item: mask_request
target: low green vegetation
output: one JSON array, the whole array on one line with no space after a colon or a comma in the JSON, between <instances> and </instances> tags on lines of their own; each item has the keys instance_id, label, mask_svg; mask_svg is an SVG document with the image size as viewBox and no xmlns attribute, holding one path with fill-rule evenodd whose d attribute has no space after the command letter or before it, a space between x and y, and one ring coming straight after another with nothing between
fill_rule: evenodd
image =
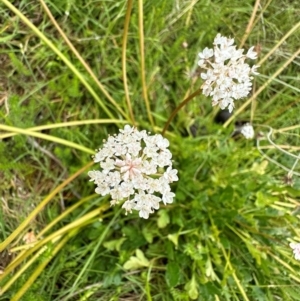
<instances>
[{"instance_id":1,"label":"low green vegetation","mask_svg":"<svg viewBox=\"0 0 300 301\"><path fill-rule=\"evenodd\" d=\"M299 81L300 9L296 1L280 0L258 1L163 0L159 1L73 1L16 1L0 0L0 139L0 300L24 301L127 300L275 301L300 300L300 266L288 244L300 241L299 220L300 175L299 166ZM128 124L151 133L161 133L172 113L181 102L200 88L203 82L198 65L198 53L206 47L211 47L217 33L234 38L236 44L247 50L254 45L259 57L253 63L260 65L249 97L235 102L234 115L224 123L216 123L219 107L212 107L210 98L199 93L177 113L164 135L169 140L174 168L178 170L179 181L170 185L176 195L173 204L163 205L146 219L139 218L138 212L126 215L120 204L110 207L111 197L95 194L95 184L89 181L88 171L100 169L98 164L92 162L92 156L108 136L116 134ZM253 123L255 138L249 141L241 135L232 135L236 125L246 121Z\"/></svg>"}]
</instances>

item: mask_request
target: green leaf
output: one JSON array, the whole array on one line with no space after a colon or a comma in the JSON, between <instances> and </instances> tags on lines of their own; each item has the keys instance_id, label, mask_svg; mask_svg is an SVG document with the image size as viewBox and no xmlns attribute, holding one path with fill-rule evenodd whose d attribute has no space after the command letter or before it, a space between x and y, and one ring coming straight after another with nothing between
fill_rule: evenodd
<instances>
[{"instance_id":1,"label":"green leaf","mask_svg":"<svg viewBox=\"0 0 300 301\"><path fill-rule=\"evenodd\" d=\"M11 60L12 64L17 70L19 72L24 75L30 75L31 73L17 57L14 53L11 52L8 54Z\"/></svg>"},{"instance_id":2,"label":"green leaf","mask_svg":"<svg viewBox=\"0 0 300 301\"><path fill-rule=\"evenodd\" d=\"M269 161L266 160L262 161L259 165L258 163L254 163L251 169L252 170L260 175L264 175L266 171L266 169L268 165L268 162Z\"/></svg>"},{"instance_id":3,"label":"green leaf","mask_svg":"<svg viewBox=\"0 0 300 301\"><path fill-rule=\"evenodd\" d=\"M138 269L144 267L149 267L150 263L148 259L144 256L144 254L141 250L137 249L136 252L136 256L131 256L129 260L128 261L124 263L123 268L126 270L131 270Z\"/></svg>"},{"instance_id":4,"label":"green leaf","mask_svg":"<svg viewBox=\"0 0 300 301\"><path fill-rule=\"evenodd\" d=\"M3 36L5 37L0 37L0 43L6 43L11 40L15 37L15 34L10 34L12 35Z\"/></svg>"},{"instance_id":5,"label":"green leaf","mask_svg":"<svg viewBox=\"0 0 300 301\"><path fill-rule=\"evenodd\" d=\"M212 264L210 259L208 258L205 265L205 275L211 279L212 280L217 280L218 278L214 271Z\"/></svg>"},{"instance_id":6,"label":"green leaf","mask_svg":"<svg viewBox=\"0 0 300 301\"><path fill-rule=\"evenodd\" d=\"M166 210L163 209L158 212L159 217L157 221L157 224L159 228L165 228L170 222L170 218L167 210Z\"/></svg>"},{"instance_id":7,"label":"green leaf","mask_svg":"<svg viewBox=\"0 0 300 301\"><path fill-rule=\"evenodd\" d=\"M258 207L265 207L273 203L278 200L277 198L268 194L264 193L260 191L259 190L256 194L256 198L255 205Z\"/></svg>"},{"instance_id":8,"label":"green leaf","mask_svg":"<svg viewBox=\"0 0 300 301\"><path fill-rule=\"evenodd\" d=\"M178 241L179 233L174 233L176 234L170 234L168 235L168 239L173 242L176 248L178 247Z\"/></svg>"},{"instance_id":9,"label":"green leaf","mask_svg":"<svg viewBox=\"0 0 300 301\"><path fill-rule=\"evenodd\" d=\"M121 238L119 239L113 240L106 242L103 243L104 247L108 249L109 250L114 251L112 250L120 251L120 249L123 243L126 239L127 238Z\"/></svg>"},{"instance_id":10,"label":"green leaf","mask_svg":"<svg viewBox=\"0 0 300 301\"><path fill-rule=\"evenodd\" d=\"M175 262L171 261L167 264L166 275L166 279L169 286L174 287L179 283L180 275L180 268L178 264Z\"/></svg>"},{"instance_id":11,"label":"green leaf","mask_svg":"<svg viewBox=\"0 0 300 301\"><path fill-rule=\"evenodd\" d=\"M145 226L142 230L143 235L148 243L152 243L153 241L153 236L154 236L152 231L150 231L150 229L146 227Z\"/></svg>"},{"instance_id":12,"label":"green leaf","mask_svg":"<svg viewBox=\"0 0 300 301\"><path fill-rule=\"evenodd\" d=\"M194 274L192 278L185 286L185 288L188 293L189 297L193 300L197 299L199 294L198 292L197 285Z\"/></svg>"}]
</instances>

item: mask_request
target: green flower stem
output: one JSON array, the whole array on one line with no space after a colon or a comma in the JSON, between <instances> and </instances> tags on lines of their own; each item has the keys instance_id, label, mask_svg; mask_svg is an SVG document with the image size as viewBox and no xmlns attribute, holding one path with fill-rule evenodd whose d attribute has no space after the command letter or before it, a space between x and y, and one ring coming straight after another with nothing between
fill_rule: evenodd
<instances>
[{"instance_id":1,"label":"green flower stem","mask_svg":"<svg viewBox=\"0 0 300 301\"><path fill-rule=\"evenodd\" d=\"M18 227L4 242L0 243L0 252L4 250L17 236L19 236L30 223L46 205L50 202L52 198L66 186L82 173L94 164L94 162L90 162L90 163L86 165L68 178L62 183L58 186L43 200L41 202Z\"/></svg>"},{"instance_id":2,"label":"green flower stem","mask_svg":"<svg viewBox=\"0 0 300 301\"><path fill-rule=\"evenodd\" d=\"M110 118L114 119L114 117L110 111L91 86L80 72L67 58L41 31L12 4L7 0L1 0L4 4L24 22L42 41L61 59L70 69L78 78L94 98L96 101L105 112Z\"/></svg>"},{"instance_id":3,"label":"green flower stem","mask_svg":"<svg viewBox=\"0 0 300 301\"><path fill-rule=\"evenodd\" d=\"M71 148L79 150L90 154L94 154L96 152L95 151L70 141L56 137L49 135L32 131L28 129L22 129L15 127L0 124L0 130L3 130L17 133L35 137L54 142L60 144L65 145Z\"/></svg>"},{"instance_id":4,"label":"green flower stem","mask_svg":"<svg viewBox=\"0 0 300 301\"><path fill-rule=\"evenodd\" d=\"M91 120L87 120L73 121L60 123L50 124L39 126L28 128L26 130L35 132L36 131L48 130L50 129L67 127L83 125L92 124L124 124L129 123L125 120L111 119L93 119ZM0 134L0 139L2 139L14 136L20 133L12 132L12 133Z\"/></svg>"},{"instance_id":5,"label":"green flower stem","mask_svg":"<svg viewBox=\"0 0 300 301\"><path fill-rule=\"evenodd\" d=\"M162 134L163 135L164 135L168 128L171 122L181 108L185 106L188 102L201 93L201 89L197 90L181 102L172 113L168 120L167 121L163 129Z\"/></svg>"}]
</instances>

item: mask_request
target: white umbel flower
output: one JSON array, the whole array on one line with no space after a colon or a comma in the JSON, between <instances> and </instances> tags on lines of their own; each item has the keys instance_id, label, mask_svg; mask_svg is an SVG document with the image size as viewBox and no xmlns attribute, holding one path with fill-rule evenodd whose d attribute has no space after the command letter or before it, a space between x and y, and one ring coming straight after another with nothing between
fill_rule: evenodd
<instances>
[{"instance_id":1,"label":"white umbel flower","mask_svg":"<svg viewBox=\"0 0 300 301\"><path fill-rule=\"evenodd\" d=\"M296 260L300 260L300 243L290 243L289 245L293 250L294 257Z\"/></svg>"},{"instance_id":2,"label":"white umbel flower","mask_svg":"<svg viewBox=\"0 0 300 301\"><path fill-rule=\"evenodd\" d=\"M243 125L240 131L243 136L247 139L253 139L254 137L254 133L255 135L253 127L250 123L247 123Z\"/></svg>"},{"instance_id":3,"label":"white umbel flower","mask_svg":"<svg viewBox=\"0 0 300 301\"><path fill-rule=\"evenodd\" d=\"M177 170L172 168L172 155L168 148L170 142L160 134L152 135L147 134L146 131L138 131L136 128L126 125L118 135L110 136L104 143L103 147L97 151L93 159L95 163L100 163L101 171L90 171L88 174L93 182L97 185L95 192L103 196L110 193L112 206L124 201L122 207L127 213L133 210L139 211L139 217L148 219L149 215L159 208L159 203L172 203L175 194L171 192L170 183L178 181Z\"/></svg>"},{"instance_id":4,"label":"white umbel flower","mask_svg":"<svg viewBox=\"0 0 300 301\"><path fill-rule=\"evenodd\" d=\"M236 49L234 43L234 39L230 39L222 36L219 32L213 41L214 48L210 49L206 47L203 51L198 54L199 58L198 65L207 71L200 74L204 82L202 86L203 94L207 96L212 96L212 106L218 105L222 109L228 108L229 112L232 112L234 105L234 100L240 99L246 97L252 89L252 78L251 74L257 75L258 74L256 70L258 66L254 65L252 68L244 61L248 58L253 60L257 58L257 54L252 46L244 56L244 49Z\"/></svg>"}]
</instances>

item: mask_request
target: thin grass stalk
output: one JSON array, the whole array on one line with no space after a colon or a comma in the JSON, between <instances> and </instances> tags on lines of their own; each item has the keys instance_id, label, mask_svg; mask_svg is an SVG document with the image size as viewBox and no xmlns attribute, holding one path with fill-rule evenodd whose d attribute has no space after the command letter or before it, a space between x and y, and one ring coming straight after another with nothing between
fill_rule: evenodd
<instances>
[{"instance_id":1,"label":"thin grass stalk","mask_svg":"<svg viewBox=\"0 0 300 301\"><path fill-rule=\"evenodd\" d=\"M44 228L39 232L36 236L37 239L41 237L55 225L65 217L72 212L77 208L83 204L98 196L100 196L96 194L95 194L84 198L79 201L78 201L72 206L67 209L61 214L53 220Z\"/></svg>"},{"instance_id":2,"label":"thin grass stalk","mask_svg":"<svg viewBox=\"0 0 300 301\"><path fill-rule=\"evenodd\" d=\"M287 39L290 36L297 30L300 28L300 22L299 22L291 28L278 42L258 63L258 65L262 65L270 56L274 54L274 53Z\"/></svg>"},{"instance_id":3,"label":"thin grass stalk","mask_svg":"<svg viewBox=\"0 0 300 301\"><path fill-rule=\"evenodd\" d=\"M197 4L198 0L192 0L190 4L189 5L187 13L188 13L185 23L186 30L188 30L191 20L192 16L192 13L194 9L194 6ZM191 79L191 83L188 88L184 95L184 100L189 95L194 88L194 85L198 79L198 78L194 76L193 75ZM190 70L188 66L188 59L186 56L185 60L186 64L186 70L187 74L190 74Z\"/></svg>"},{"instance_id":4,"label":"thin grass stalk","mask_svg":"<svg viewBox=\"0 0 300 301\"><path fill-rule=\"evenodd\" d=\"M287 167L281 164L275 160L273 159L265 153L263 152L261 147L260 146L259 140L257 140L257 145L256 143L257 147L258 151L259 151L263 158L265 158L269 161L273 163L282 169L288 172L290 171L290 168ZM294 172L292 173L295 175L300 176L300 173Z\"/></svg>"},{"instance_id":5,"label":"thin grass stalk","mask_svg":"<svg viewBox=\"0 0 300 301\"><path fill-rule=\"evenodd\" d=\"M115 119L111 112L110 111L91 86L85 79L83 75L82 76L80 72L67 58L40 30L25 16L12 4L7 0L1 0L4 4L22 20L40 39L59 57L69 68L78 78L94 98L96 101L104 111L110 118Z\"/></svg>"},{"instance_id":6,"label":"thin grass stalk","mask_svg":"<svg viewBox=\"0 0 300 301\"><path fill-rule=\"evenodd\" d=\"M77 296L88 291L95 289L99 290L103 285L103 281L95 283L88 285L80 289L78 289L72 294L70 294L65 297L61 298L60 301L66 301L72 298L74 299Z\"/></svg>"},{"instance_id":7,"label":"thin grass stalk","mask_svg":"<svg viewBox=\"0 0 300 301\"><path fill-rule=\"evenodd\" d=\"M300 283L300 279L296 277L297 273L298 272L294 270L288 263L277 256L270 251L267 250L267 253L274 259L278 262L285 268L292 272L293 272L295 278L294 279L298 282Z\"/></svg>"},{"instance_id":8,"label":"thin grass stalk","mask_svg":"<svg viewBox=\"0 0 300 301\"><path fill-rule=\"evenodd\" d=\"M66 210L56 218L41 231L36 235L37 240L38 239L41 237L55 225L61 220L81 205L86 202L98 195L91 195L77 202L72 206ZM26 251L26 250L21 251L18 255L13 261L16 261L20 259ZM16 252L18 248L19 247L15 248L13 248L9 251L13 252ZM24 247L30 247L27 245L25 246L21 246ZM33 245L34 246L36 243L33 244Z\"/></svg>"},{"instance_id":9,"label":"thin grass stalk","mask_svg":"<svg viewBox=\"0 0 300 301\"><path fill-rule=\"evenodd\" d=\"M7 266L3 274L1 275L0 276L0 280L4 279L7 275L17 267L27 258L36 251L40 249L47 243L56 239L60 237L64 234L69 232L70 231L75 229L79 229L88 225L94 222L95 222L95 217L100 214L103 210L103 208L97 208L84 216L80 218L51 234L45 238L39 241L32 247L21 254L21 256L19 255Z\"/></svg>"},{"instance_id":10,"label":"thin grass stalk","mask_svg":"<svg viewBox=\"0 0 300 301\"><path fill-rule=\"evenodd\" d=\"M140 59L141 77L142 83L143 97L145 102L148 118L151 124L152 130L154 130L154 123L152 115L149 101L148 96L146 81L145 72L145 56L144 39L144 35L143 16L144 16L143 11L143 0L138 0L139 21L139 29Z\"/></svg>"},{"instance_id":11,"label":"thin grass stalk","mask_svg":"<svg viewBox=\"0 0 300 301\"><path fill-rule=\"evenodd\" d=\"M41 246L50 241L56 237L61 235L75 228L80 228L87 225L87 224L91 223L92 219L99 215L104 211L110 208L108 204L105 204L98 208L93 210L90 212L81 217L58 230L52 233L45 238L44 238L38 242Z\"/></svg>"},{"instance_id":12,"label":"thin grass stalk","mask_svg":"<svg viewBox=\"0 0 300 301\"><path fill-rule=\"evenodd\" d=\"M266 56L257 64L260 65L266 61L279 47L288 37L300 27L300 22L299 22L289 30L289 32L285 34L283 38L274 46L272 50L271 49ZM251 103L251 113L250 118L251 122L253 121L255 113L256 106L256 102L254 98L253 101Z\"/></svg>"},{"instance_id":13,"label":"thin grass stalk","mask_svg":"<svg viewBox=\"0 0 300 301\"><path fill-rule=\"evenodd\" d=\"M175 109L170 116L165 125L163 129L162 134L163 135L165 134L171 122L176 115L182 107L183 107L196 96L200 94L201 92L201 90L199 89L197 90L181 102Z\"/></svg>"},{"instance_id":14,"label":"thin grass stalk","mask_svg":"<svg viewBox=\"0 0 300 301\"><path fill-rule=\"evenodd\" d=\"M243 297L245 301L250 301L247 296L245 291L240 283L240 281L236 275L236 274L232 266L228 255L227 255L225 250L222 244L220 244L220 247L226 260L226 262L231 272L237 286Z\"/></svg>"},{"instance_id":15,"label":"thin grass stalk","mask_svg":"<svg viewBox=\"0 0 300 301\"><path fill-rule=\"evenodd\" d=\"M50 141L67 146L71 148L80 150L89 154L95 154L95 151L78 144L69 141L64 139L45 134L28 130L29 129L22 129L10 126L0 124L0 129L3 130L13 132L20 134L24 134L25 135L39 138Z\"/></svg>"},{"instance_id":16,"label":"thin grass stalk","mask_svg":"<svg viewBox=\"0 0 300 301\"><path fill-rule=\"evenodd\" d=\"M296 125L283 128L277 129L273 132L275 133L280 133L293 130L300 128L300 124Z\"/></svg>"},{"instance_id":17,"label":"thin grass stalk","mask_svg":"<svg viewBox=\"0 0 300 301\"><path fill-rule=\"evenodd\" d=\"M298 156L291 153L287 151L286 151L278 146L276 143L274 143L271 137L273 133L273 128L269 126L264 126L264 127L269 129L269 131L266 135L266 137L269 143L272 145L281 152L289 156L295 158L293 159L299 160L300 158L298 154Z\"/></svg>"},{"instance_id":18,"label":"thin grass stalk","mask_svg":"<svg viewBox=\"0 0 300 301\"><path fill-rule=\"evenodd\" d=\"M0 252L4 250L16 237L20 235L23 230L30 224L31 220L35 218L52 199L54 196L77 177L94 164L94 162L91 162L86 165L80 169L68 178L62 183L58 186L39 204L37 206L29 215L18 227L4 242L0 243Z\"/></svg>"},{"instance_id":19,"label":"thin grass stalk","mask_svg":"<svg viewBox=\"0 0 300 301\"><path fill-rule=\"evenodd\" d=\"M151 274L152 266L151 264L147 272L147 276L145 283L146 297L147 295L147 301L152 301L152 299L150 285L149 285L151 281Z\"/></svg>"},{"instance_id":20,"label":"thin grass stalk","mask_svg":"<svg viewBox=\"0 0 300 301\"><path fill-rule=\"evenodd\" d=\"M50 124L44 125L28 128L25 130L34 132L38 131L47 130L58 128L68 127L75 126L91 124L109 124L113 123L118 124L118 123L122 124L129 123L125 120L111 119L93 119L91 120L86 120L74 121L59 123ZM0 139L3 139L14 136L19 134L20 133L13 132L12 133L0 134Z\"/></svg>"},{"instance_id":21,"label":"thin grass stalk","mask_svg":"<svg viewBox=\"0 0 300 301\"><path fill-rule=\"evenodd\" d=\"M43 246L49 241L48 239L45 243L43 240L43 244L37 243L32 247L26 249L19 253L17 257L6 267L4 271L0 276L0 281L1 281L7 277L10 274L26 260L36 251L40 252L38 251L46 246ZM61 236L59 236L55 238L54 241L58 240Z\"/></svg>"},{"instance_id":22,"label":"thin grass stalk","mask_svg":"<svg viewBox=\"0 0 300 301\"><path fill-rule=\"evenodd\" d=\"M282 149L286 149L294 151L299 151L300 149L300 147L287 145L277 144L278 147ZM272 145L263 145L265 146L260 146L261 151L262 150L265 149L276 149L278 148ZM276 130L274 133L277 132Z\"/></svg>"},{"instance_id":23,"label":"thin grass stalk","mask_svg":"<svg viewBox=\"0 0 300 301\"><path fill-rule=\"evenodd\" d=\"M241 42L239 48L242 48L245 42L249 36L254 26L254 22L257 11L260 5L260 0L256 0L254 7L252 11L252 15L251 16L244 34ZM256 103L255 99L253 99L253 100L251 103L251 110L250 114L251 116L250 120L252 121L254 118L255 107ZM253 88L254 90L254 87Z\"/></svg>"},{"instance_id":24,"label":"thin grass stalk","mask_svg":"<svg viewBox=\"0 0 300 301\"><path fill-rule=\"evenodd\" d=\"M280 67L258 90L240 107L240 108L236 110L234 114L224 123L223 127L225 128L231 123L234 118L238 116L238 114L242 112L253 100L254 99L271 83L289 64L300 54L300 48Z\"/></svg>"},{"instance_id":25,"label":"thin grass stalk","mask_svg":"<svg viewBox=\"0 0 300 301\"><path fill-rule=\"evenodd\" d=\"M68 46L78 59L86 70L90 75L101 91L107 98L111 103L121 114L124 118L128 119L128 117L126 114L118 104L108 92L98 79L88 64L83 58L65 34L59 25L56 21L48 7L44 1L45 0L40 0L40 2L48 16L50 20L58 31Z\"/></svg>"},{"instance_id":26,"label":"thin grass stalk","mask_svg":"<svg viewBox=\"0 0 300 301\"><path fill-rule=\"evenodd\" d=\"M66 237L59 242L47 259L44 260L34 271L26 282L11 300L12 301L18 301L26 292L38 277L43 271L48 264L52 259L62 248L70 238L74 236L77 232L77 230L72 231L66 235Z\"/></svg>"},{"instance_id":27,"label":"thin grass stalk","mask_svg":"<svg viewBox=\"0 0 300 301\"><path fill-rule=\"evenodd\" d=\"M74 282L73 287L76 287L79 281L84 273L87 269L95 255L98 250L98 249L103 242L108 232L115 223L116 219L119 217L121 210L121 208L113 217L110 221L108 225L105 229L101 234L101 235L98 239L97 245L96 245L89 258L86 260L85 264L81 270L79 274Z\"/></svg>"},{"instance_id":28,"label":"thin grass stalk","mask_svg":"<svg viewBox=\"0 0 300 301\"><path fill-rule=\"evenodd\" d=\"M234 229L234 227L232 227L228 224L225 225L234 233L245 243L247 243L246 238L244 235L244 233L243 233L237 229ZM252 238L251 238L252 240L254 239Z\"/></svg>"},{"instance_id":29,"label":"thin grass stalk","mask_svg":"<svg viewBox=\"0 0 300 301\"><path fill-rule=\"evenodd\" d=\"M253 28L255 17L261 1L260 0L256 0L254 7L252 11L252 14L249 21L241 42L239 46L239 48L242 48L245 42L249 36Z\"/></svg>"},{"instance_id":30,"label":"thin grass stalk","mask_svg":"<svg viewBox=\"0 0 300 301\"><path fill-rule=\"evenodd\" d=\"M134 116L130 99L128 86L127 81L126 57L127 42L129 26L130 19L132 8L132 0L128 0L127 3L127 7L125 19L123 35L122 48L122 73L123 81L125 96L130 116L132 124L135 126L135 120Z\"/></svg>"},{"instance_id":31,"label":"thin grass stalk","mask_svg":"<svg viewBox=\"0 0 300 301\"><path fill-rule=\"evenodd\" d=\"M264 6L261 10L260 13L255 20L253 24L253 29L256 25L256 24L264 18L264 15L267 9L272 2L274 0L268 0L268 2L266 2Z\"/></svg>"},{"instance_id":32,"label":"thin grass stalk","mask_svg":"<svg viewBox=\"0 0 300 301\"><path fill-rule=\"evenodd\" d=\"M42 254L47 250L47 246L44 246L35 254L23 265L13 273L13 275L9 280L2 288L1 286L0 295L3 295L15 282L18 279L40 256ZM59 240L59 238L55 239L58 240Z\"/></svg>"}]
</instances>

